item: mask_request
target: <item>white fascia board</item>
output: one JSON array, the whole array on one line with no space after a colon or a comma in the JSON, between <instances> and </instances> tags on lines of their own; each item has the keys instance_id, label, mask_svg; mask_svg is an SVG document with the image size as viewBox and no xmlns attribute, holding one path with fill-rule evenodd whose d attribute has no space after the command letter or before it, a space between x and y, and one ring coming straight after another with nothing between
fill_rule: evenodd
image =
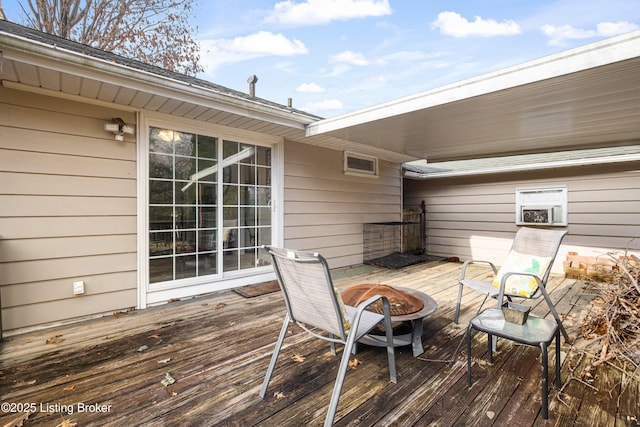
<instances>
[{"instance_id":1,"label":"white fascia board","mask_svg":"<svg viewBox=\"0 0 640 427\"><path fill-rule=\"evenodd\" d=\"M413 171L404 171L404 176L408 178L421 179L428 179L473 176L491 174L514 172L531 171L549 169L556 169L568 167L583 166L629 162L635 162L640 161L640 153L636 154L631 154L615 156L609 156L585 159L566 160L551 162L536 163L508 166L497 167L486 169L422 173Z\"/></svg>"},{"instance_id":2,"label":"white fascia board","mask_svg":"<svg viewBox=\"0 0 640 427\"><path fill-rule=\"evenodd\" d=\"M640 55L638 48L640 44L640 30L622 35L503 69L384 103L353 112L327 119L323 119L311 124L307 128L307 136L317 135L424 109L539 81L637 57Z\"/></svg>"},{"instance_id":3,"label":"white fascia board","mask_svg":"<svg viewBox=\"0 0 640 427\"><path fill-rule=\"evenodd\" d=\"M5 33L0 33L0 44L5 58L61 72L101 81L106 83L168 97L181 101L218 109L247 117L267 120L273 123L302 130L310 123L317 121L317 117L313 117L299 113L285 107L277 108L209 88L197 86L172 78L155 74L144 70L136 69L58 47Z\"/></svg>"}]
</instances>

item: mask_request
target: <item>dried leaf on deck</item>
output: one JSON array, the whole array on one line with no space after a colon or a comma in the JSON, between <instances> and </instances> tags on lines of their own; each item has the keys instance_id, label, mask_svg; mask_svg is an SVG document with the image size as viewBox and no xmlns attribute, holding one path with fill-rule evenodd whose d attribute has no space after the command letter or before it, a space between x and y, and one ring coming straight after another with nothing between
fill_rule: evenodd
<instances>
[{"instance_id":1,"label":"dried leaf on deck","mask_svg":"<svg viewBox=\"0 0 640 427\"><path fill-rule=\"evenodd\" d=\"M45 344L57 344L62 342L65 340L61 337L64 335L56 335L50 338L45 341Z\"/></svg>"},{"instance_id":2,"label":"dried leaf on deck","mask_svg":"<svg viewBox=\"0 0 640 427\"><path fill-rule=\"evenodd\" d=\"M59 424L55 426L58 427L73 427L77 426L77 423L72 420L66 419Z\"/></svg>"},{"instance_id":3,"label":"dried leaf on deck","mask_svg":"<svg viewBox=\"0 0 640 427\"><path fill-rule=\"evenodd\" d=\"M148 338L160 339L160 335L156 334L152 334L154 335L150 335Z\"/></svg>"},{"instance_id":4,"label":"dried leaf on deck","mask_svg":"<svg viewBox=\"0 0 640 427\"><path fill-rule=\"evenodd\" d=\"M140 346L137 350L138 352L142 352L148 349L148 346L147 345L144 345Z\"/></svg>"},{"instance_id":5,"label":"dried leaf on deck","mask_svg":"<svg viewBox=\"0 0 640 427\"><path fill-rule=\"evenodd\" d=\"M273 395L276 399L280 399L285 397L284 393L277 391L279 392L274 392L274 395Z\"/></svg>"},{"instance_id":6,"label":"dried leaf on deck","mask_svg":"<svg viewBox=\"0 0 640 427\"><path fill-rule=\"evenodd\" d=\"M64 387L63 391L74 391L75 389L75 385L71 385Z\"/></svg>"},{"instance_id":7,"label":"dried leaf on deck","mask_svg":"<svg viewBox=\"0 0 640 427\"><path fill-rule=\"evenodd\" d=\"M304 356L298 354L294 354L292 357L292 360L295 362L300 363L304 362L305 358Z\"/></svg>"},{"instance_id":8,"label":"dried leaf on deck","mask_svg":"<svg viewBox=\"0 0 640 427\"><path fill-rule=\"evenodd\" d=\"M26 422L27 420L31 414L31 412L26 412L13 419L3 426L6 427L22 427L25 420Z\"/></svg>"},{"instance_id":9,"label":"dried leaf on deck","mask_svg":"<svg viewBox=\"0 0 640 427\"><path fill-rule=\"evenodd\" d=\"M213 308L216 310L219 310L225 307L226 305L226 304L221 302L222 303L215 304L217 305Z\"/></svg>"},{"instance_id":10,"label":"dried leaf on deck","mask_svg":"<svg viewBox=\"0 0 640 427\"><path fill-rule=\"evenodd\" d=\"M354 359L349 360L348 367L351 369L356 369L358 365L362 364L361 363L358 359L354 358Z\"/></svg>"},{"instance_id":11,"label":"dried leaf on deck","mask_svg":"<svg viewBox=\"0 0 640 427\"><path fill-rule=\"evenodd\" d=\"M165 358L167 359L162 359L157 361L157 363L162 364L166 364L170 362L171 360L171 358Z\"/></svg>"},{"instance_id":12,"label":"dried leaf on deck","mask_svg":"<svg viewBox=\"0 0 640 427\"><path fill-rule=\"evenodd\" d=\"M495 416L495 412L493 411L488 411L487 410L486 415L491 421Z\"/></svg>"},{"instance_id":13,"label":"dried leaf on deck","mask_svg":"<svg viewBox=\"0 0 640 427\"><path fill-rule=\"evenodd\" d=\"M160 383L166 387L170 385L175 383L176 381L171 375L170 373L166 373L164 379Z\"/></svg>"}]
</instances>

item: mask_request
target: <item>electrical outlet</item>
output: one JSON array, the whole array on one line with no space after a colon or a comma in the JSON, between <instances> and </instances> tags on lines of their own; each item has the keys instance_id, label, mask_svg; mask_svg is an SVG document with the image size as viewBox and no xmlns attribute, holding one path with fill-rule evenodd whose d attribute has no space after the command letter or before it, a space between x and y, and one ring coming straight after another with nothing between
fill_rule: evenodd
<instances>
[{"instance_id":1,"label":"electrical outlet","mask_svg":"<svg viewBox=\"0 0 640 427\"><path fill-rule=\"evenodd\" d=\"M84 294L85 290L84 289L84 281L75 281L77 282L73 282L73 289L74 295L79 295Z\"/></svg>"}]
</instances>

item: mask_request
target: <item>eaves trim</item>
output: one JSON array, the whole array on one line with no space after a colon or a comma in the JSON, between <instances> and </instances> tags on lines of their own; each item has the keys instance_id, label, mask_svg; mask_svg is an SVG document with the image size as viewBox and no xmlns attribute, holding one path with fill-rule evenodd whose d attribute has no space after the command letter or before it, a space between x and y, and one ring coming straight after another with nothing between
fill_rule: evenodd
<instances>
[{"instance_id":1,"label":"eaves trim","mask_svg":"<svg viewBox=\"0 0 640 427\"><path fill-rule=\"evenodd\" d=\"M219 109L243 116L262 119L304 131L309 124L318 121L320 117L259 98L255 99L203 80L184 76L188 81L179 79L180 74L174 73L176 77L158 74L140 67L134 67L104 58L87 54L52 43L32 39L27 36L14 34L0 30L0 48L5 58L25 62L37 66L45 67L61 72L69 73L100 80L106 83L123 86L132 89L169 97L182 101ZM110 54L115 58L120 58L116 55ZM157 67L147 66L151 69ZM6 22L10 25L18 25Z\"/></svg>"},{"instance_id":2,"label":"eaves trim","mask_svg":"<svg viewBox=\"0 0 640 427\"><path fill-rule=\"evenodd\" d=\"M640 153L633 154L584 159L566 160L562 161L515 165L482 169L458 171L428 172L420 172L404 169L403 176L407 178L422 180L442 178L462 177L483 175L540 170L593 165L629 162L636 162L640 161Z\"/></svg>"}]
</instances>

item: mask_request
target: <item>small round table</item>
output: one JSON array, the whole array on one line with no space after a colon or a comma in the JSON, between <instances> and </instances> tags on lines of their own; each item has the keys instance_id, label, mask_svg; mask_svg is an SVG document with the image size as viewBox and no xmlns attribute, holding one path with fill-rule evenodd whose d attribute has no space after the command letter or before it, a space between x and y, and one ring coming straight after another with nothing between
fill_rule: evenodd
<instances>
[{"instance_id":1,"label":"small round table","mask_svg":"<svg viewBox=\"0 0 640 427\"><path fill-rule=\"evenodd\" d=\"M413 289L394 286L393 288L411 295L419 299L423 302L423 307L419 310L412 313L400 315L391 315L391 322L401 322L406 325L410 326L410 333L393 335L393 343L394 347L410 345L412 346L413 357L417 357L424 353L424 348L422 343L423 325L424 318L433 313L437 308L437 304L435 300L425 293ZM387 346L385 333L382 330L380 334L370 332L359 340L359 343L375 346L383 347Z\"/></svg>"}]
</instances>

